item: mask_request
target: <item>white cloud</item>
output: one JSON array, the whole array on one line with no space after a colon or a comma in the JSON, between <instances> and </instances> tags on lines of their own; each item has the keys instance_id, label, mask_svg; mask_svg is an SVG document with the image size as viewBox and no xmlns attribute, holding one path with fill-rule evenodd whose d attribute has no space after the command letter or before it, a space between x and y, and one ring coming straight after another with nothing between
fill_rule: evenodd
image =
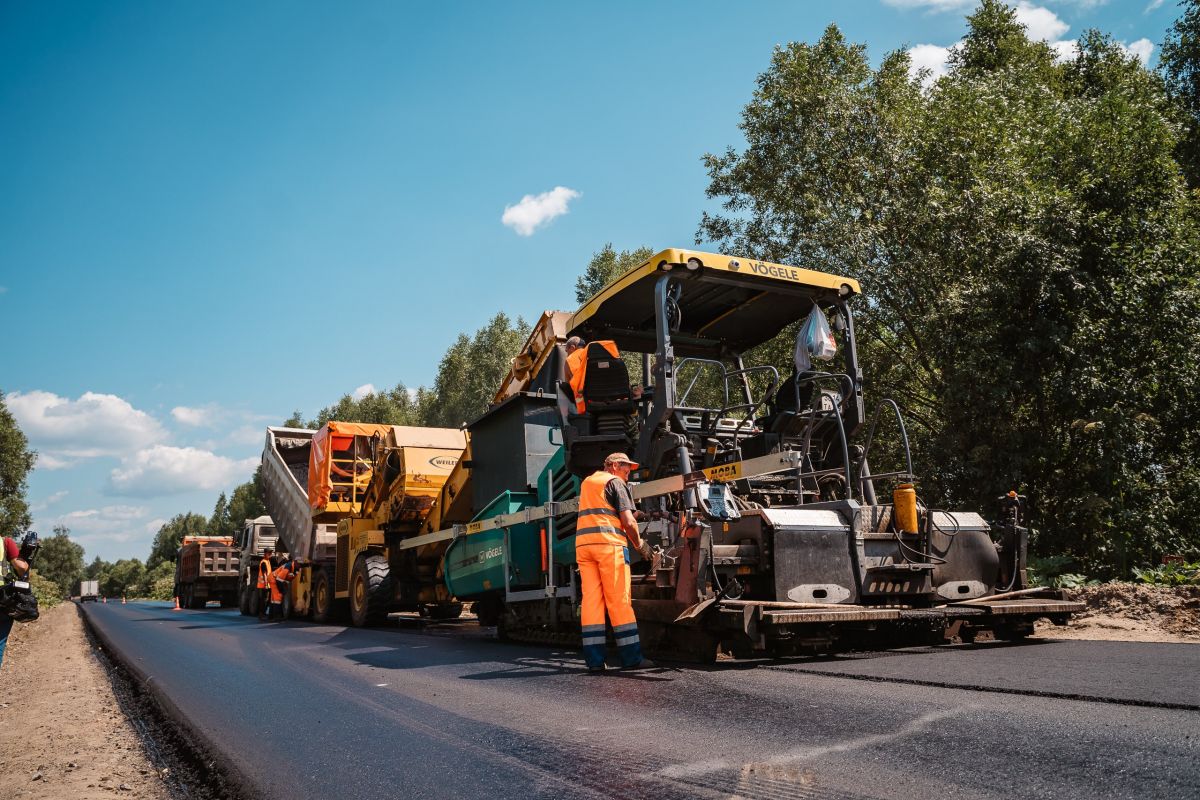
<instances>
[{"instance_id":1,"label":"white cloud","mask_svg":"<svg viewBox=\"0 0 1200 800\"><path fill-rule=\"evenodd\" d=\"M7 397L8 407L35 449L43 451L40 465L48 469L64 468L73 459L118 455L162 441L167 434L160 423L148 414L133 407L125 400L115 395L87 392L75 401L44 391L32 391L27 393L14 392Z\"/></svg>"},{"instance_id":2,"label":"white cloud","mask_svg":"<svg viewBox=\"0 0 1200 800\"><path fill-rule=\"evenodd\" d=\"M531 236L536 229L557 217L568 213L568 205L571 200L580 197L580 193L572 189L556 185L552 190L536 195L525 195L517 204L506 207L502 216L502 223L514 229L519 236Z\"/></svg>"},{"instance_id":3,"label":"white cloud","mask_svg":"<svg viewBox=\"0 0 1200 800\"><path fill-rule=\"evenodd\" d=\"M29 508L31 512L36 513L43 511L54 505L68 495L70 491L62 490L53 493L45 498L30 505Z\"/></svg>"},{"instance_id":4,"label":"white cloud","mask_svg":"<svg viewBox=\"0 0 1200 800\"><path fill-rule=\"evenodd\" d=\"M123 460L121 466L110 471L109 489L113 494L141 497L152 497L199 490L216 490L245 479L258 463L258 458L235 460L198 448L157 445L142 450Z\"/></svg>"},{"instance_id":5,"label":"white cloud","mask_svg":"<svg viewBox=\"0 0 1200 800\"><path fill-rule=\"evenodd\" d=\"M1145 9L1143 13L1148 13L1157 9L1163 5L1164 0L1152 0Z\"/></svg>"},{"instance_id":6,"label":"white cloud","mask_svg":"<svg viewBox=\"0 0 1200 800\"><path fill-rule=\"evenodd\" d=\"M0 287L0 295L7 293L9 291L7 287L1 286Z\"/></svg>"},{"instance_id":7,"label":"white cloud","mask_svg":"<svg viewBox=\"0 0 1200 800\"><path fill-rule=\"evenodd\" d=\"M1128 45L1121 43L1121 47L1127 54L1136 58L1144 65L1148 64L1150 57L1153 52L1155 45L1147 38L1143 38L1133 42Z\"/></svg>"},{"instance_id":8,"label":"white cloud","mask_svg":"<svg viewBox=\"0 0 1200 800\"><path fill-rule=\"evenodd\" d=\"M59 457L47 452L39 451L37 457L36 468L48 471L54 471L73 468L78 462L78 459L64 458Z\"/></svg>"},{"instance_id":9,"label":"white cloud","mask_svg":"<svg viewBox=\"0 0 1200 800\"><path fill-rule=\"evenodd\" d=\"M1060 62L1073 60L1077 56L1079 51L1077 40L1062 40L1050 43L1056 54L1056 60Z\"/></svg>"},{"instance_id":10,"label":"white cloud","mask_svg":"<svg viewBox=\"0 0 1200 800\"><path fill-rule=\"evenodd\" d=\"M1054 12L1042 7L1036 6L1026 0L1020 0L1015 7L1017 21L1026 27L1028 38L1035 40L1049 42L1056 42L1069 30L1070 26L1059 18Z\"/></svg>"},{"instance_id":11,"label":"white cloud","mask_svg":"<svg viewBox=\"0 0 1200 800\"><path fill-rule=\"evenodd\" d=\"M211 408L194 408L181 406L177 406L170 411L174 419L182 424L194 427L206 426L211 425L215 418L215 409Z\"/></svg>"},{"instance_id":12,"label":"white cloud","mask_svg":"<svg viewBox=\"0 0 1200 800\"><path fill-rule=\"evenodd\" d=\"M71 530L71 539L85 546L98 541L124 542L143 537L146 531L143 520L150 511L143 506L113 505L95 509L77 510L55 518L54 523L64 525Z\"/></svg>"},{"instance_id":13,"label":"white cloud","mask_svg":"<svg viewBox=\"0 0 1200 800\"><path fill-rule=\"evenodd\" d=\"M922 69L931 70L925 80L926 88L938 78L947 74L947 61L952 49L930 44L920 44L909 49L908 53L910 57L910 76L915 78Z\"/></svg>"},{"instance_id":14,"label":"white cloud","mask_svg":"<svg viewBox=\"0 0 1200 800\"><path fill-rule=\"evenodd\" d=\"M351 396L356 400L359 400L368 395L376 394L377 392L376 387L370 383L366 383L354 389Z\"/></svg>"},{"instance_id":15,"label":"white cloud","mask_svg":"<svg viewBox=\"0 0 1200 800\"><path fill-rule=\"evenodd\" d=\"M147 533L156 535L160 528L168 522L168 520L163 518L155 518L143 524L143 530Z\"/></svg>"}]
</instances>

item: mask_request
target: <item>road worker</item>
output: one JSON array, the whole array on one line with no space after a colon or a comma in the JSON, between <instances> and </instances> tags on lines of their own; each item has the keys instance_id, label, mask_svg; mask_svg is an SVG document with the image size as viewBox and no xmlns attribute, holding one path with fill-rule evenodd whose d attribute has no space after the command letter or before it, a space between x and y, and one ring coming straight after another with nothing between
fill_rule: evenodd
<instances>
[{"instance_id":1,"label":"road worker","mask_svg":"<svg viewBox=\"0 0 1200 800\"><path fill-rule=\"evenodd\" d=\"M588 345L578 335L569 338L565 344L567 356L564 372L568 384L571 388L576 406L576 413L582 414L586 412L586 405L584 395L584 386L586 377ZM620 354L615 342L609 340L593 342L600 345L614 358L620 359Z\"/></svg>"},{"instance_id":2,"label":"road worker","mask_svg":"<svg viewBox=\"0 0 1200 800\"><path fill-rule=\"evenodd\" d=\"M634 513L635 507L627 482L630 472L639 466L623 453L613 453L605 459L604 468L585 479L581 485L576 533L576 556L582 584L581 624L584 658L590 672L605 671L606 641L605 611L611 623L623 669L630 669L649 665L643 659L631 597L630 548L649 560L651 555L650 547L641 539Z\"/></svg>"},{"instance_id":3,"label":"road worker","mask_svg":"<svg viewBox=\"0 0 1200 800\"><path fill-rule=\"evenodd\" d=\"M1 543L3 559L9 563L14 571L17 578L23 581L28 581L29 563L20 557L20 548L12 538L4 537ZM0 662L2 662L8 636L14 623L14 618L5 613L0 613Z\"/></svg>"},{"instance_id":4,"label":"road worker","mask_svg":"<svg viewBox=\"0 0 1200 800\"><path fill-rule=\"evenodd\" d=\"M257 587L259 598L258 615L260 620L265 619L268 613L271 596L270 588L271 584L271 575L274 570L273 555L273 549L268 547L264 551L263 556L258 566Z\"/></svg>"},{"instance_id":5,"label":"road worker","mask_svg":"<svg viewBox=\"0 0 1200 800\"><path fill-rule=\"evenodd\" d=\"M272 572L270 582L271 602L269 618L278 621L283 621L283 606L284 592L290 591L290 582L299 566L293 558L285 561Z\"/></svg>"}]
</instances>

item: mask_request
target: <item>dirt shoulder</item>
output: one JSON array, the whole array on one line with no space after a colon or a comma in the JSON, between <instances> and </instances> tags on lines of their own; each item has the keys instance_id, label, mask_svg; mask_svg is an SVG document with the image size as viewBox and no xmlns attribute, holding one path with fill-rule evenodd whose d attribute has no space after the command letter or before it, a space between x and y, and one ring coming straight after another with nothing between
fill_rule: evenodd
<instances>
[{"instance_id":1,"label":"dirt shoulder","mask_svg":"<svg viewBox=\"0 0 1200 800\"><path fill-rule=\"evenodd\" d=\"M121 797L168 800L169 794L149 760L136 731L119 706L106 673L94 654L74 603L64 603L43 613L38 622L15 625L0 670L0 681L6 689L0 704L0 785L5 786L5 797L53 800Z\"/></svg>"},{"instance_id":2,"label":"dirt shoulder","mask_svg":"<svg viewBox=\"0 0 1200 800\"><path fill-rule=\"evenodd\" d=\"M1200 586L1162 587L1131 583L1111 583L1070 590L1071 598L1087 603L1087 609L1074 617L1066 628L1056 627L1046 622L1038 622L1036 635L1045 638L1180 643L1200 643Z\"/></svg>"}]
</instances>

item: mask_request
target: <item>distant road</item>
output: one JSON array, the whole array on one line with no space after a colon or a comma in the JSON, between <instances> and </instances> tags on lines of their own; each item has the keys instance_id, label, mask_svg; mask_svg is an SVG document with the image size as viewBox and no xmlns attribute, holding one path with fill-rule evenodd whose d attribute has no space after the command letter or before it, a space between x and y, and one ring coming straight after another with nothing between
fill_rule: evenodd
<instances>
[{"instance_id":1,"label":"distant road","mask_svg":"<svg viewBox=\"0 0 1200 800\"><path fill-rule=\"evenodd\" d=\"M812 798L848 800L867 798L1200 798L1200 645L1051 641L1018 646L995 644L917 649L834 659L662 668L644 673L587 675L576 652L496 642L472 623L363 630L301 623L263 624L229 610L173 611L164 604L106 604L83 607L88 619L119 656L157 686L263 797L312 798L548 798Z\"/></svg>"}]
</instances>

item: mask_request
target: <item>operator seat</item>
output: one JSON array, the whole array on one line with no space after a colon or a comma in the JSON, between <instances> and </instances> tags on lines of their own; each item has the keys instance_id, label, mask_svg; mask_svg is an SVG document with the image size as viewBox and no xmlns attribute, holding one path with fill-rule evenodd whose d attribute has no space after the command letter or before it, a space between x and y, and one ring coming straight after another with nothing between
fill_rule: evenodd
<instances>
[{"instance_id":1,"label":"operator seat","mask_svg":"<svg viewBox=\"0 0 1200 800\"><path fill-rule=\"evenodd\" d=\"M635 409L627 367L620 357L614 357L600 342L591 342L586 347L586 366L582 393L585 400L585 413L575 413L573 402L566 416L564 431L564 443L567 448L566 466L574 474L584 477L601 468L605 457L613 452L633 449L629 432L629 420ZM569 385L564 381L559 387L574 400Z\"/></svg>"}]
</instances>

